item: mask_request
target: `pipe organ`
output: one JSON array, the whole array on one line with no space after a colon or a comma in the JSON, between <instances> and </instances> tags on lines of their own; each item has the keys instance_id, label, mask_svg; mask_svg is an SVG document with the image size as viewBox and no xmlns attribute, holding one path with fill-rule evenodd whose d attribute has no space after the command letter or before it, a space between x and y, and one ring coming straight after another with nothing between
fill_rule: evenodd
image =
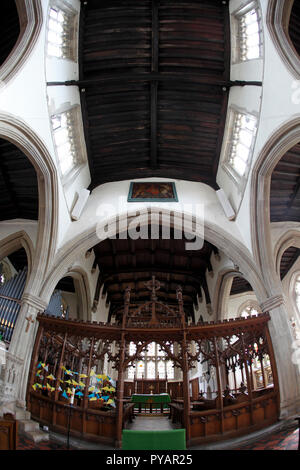
<instances>
[{"instance_id":1,"label":"pipe organ","mask_svg":"<svg viewBox=\"0 0 300 470\"><path fill-rule=\"evenodd\" d=\"M67 305L65 308L64 303L61 292L62 291L58 290L53 293L48 306L45 312L48 315L61 318L68 319L69 312L69 308Z\"/></svg>"},{"instance_id":2,"label":"pipe organ","mask_svg":"<svg viewBox=\"0 0 300 470\"><path fill-rule=\"evenodd\" d=\"M27 268L25 268L19 272L0 287L0 332L3 337L3 341L10 342L14 328L20 309L21 304L21 300L25 286L27 274Z\"/></svg>"}]
</instances>

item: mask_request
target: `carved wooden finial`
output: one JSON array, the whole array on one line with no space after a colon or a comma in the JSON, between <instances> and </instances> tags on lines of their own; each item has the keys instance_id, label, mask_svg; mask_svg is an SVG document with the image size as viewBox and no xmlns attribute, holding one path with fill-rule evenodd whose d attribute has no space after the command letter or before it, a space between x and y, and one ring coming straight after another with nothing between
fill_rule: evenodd
<instances>
[{"instance_id":1,"label":"carved wooden finial","mask_svg":"<svg viewBox=\"0 0 300 470\"><path fill-rule=\"evenodd\" d=\"M157 300L156 291L158 291L160 288L162 284L157 280L156 281L155 276L152 276L152 279L144 284L151 293L151 299L152 301L156 301Z\"/></svg>"}]
</instances>

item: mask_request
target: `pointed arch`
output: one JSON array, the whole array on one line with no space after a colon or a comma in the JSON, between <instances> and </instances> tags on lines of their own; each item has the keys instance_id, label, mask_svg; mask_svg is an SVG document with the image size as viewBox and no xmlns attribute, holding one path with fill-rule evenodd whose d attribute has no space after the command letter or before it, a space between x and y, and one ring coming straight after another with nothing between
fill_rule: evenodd
<instances>
[{"instance_id":1,"label":"pointed arch","mask_svg":"<svg viewBox=\"0 0 300 470\"><path fill-rule=\"evenodd\" d=\"M275 47L279 55L289 70L297 80L300 78L300 58L294 46L289 34L289 26L292 8L293 8L294 0L270 0L268 6L266 21L272 39Z\"/></svg>"},{"instance_id":2,"label":"pointed arch","mask_svg":"<svg viewBox=\"0 0 300 470\"><path fill-rule=\"evenodd\" d=\"M43 14L41 0L16 0L16 4L19 16L20 28L20 33L17 41L13 49L5 61L0 68L0 81L5 84L6 84L16 75L26 62L34 47L40 34L43 23Z\"/></svg>"},{"instance_id":3,"label":"pointed arch","mask_svg":"<svg viewBox=\"0 0 300 470\"><path fill-rule=\"evenodd\" d=\"M242 243L220 228L210 223L206 223L204 228L205 240L216 246L238 265L241 276L245 275L256 292L259 298L266 299L266 292L260 274L250 254ZM67 243L58 253L55 262L56 267L51 272L45 281L41 291L40 296L46 300L56 284L58 279L63 275L67 267L75 263L77 255L88 251L100 241L97 235L97 224L93 228L88 230ZM174 221L171 225L175 228L181 227L183 212L174 211ZM161 206L153 208L151 210L160 214L165 212L165 208L162 203ZM116 219L114 218L103 221L103 227L110 224L114 225ZM190 220L191 224L195 222L194 218L189 214L184 213L184 217ZM121 215L118 222L124 227L124 222ZM135 218L128 213L128 217L131 221ZM108 236L113 236L117 231L112 231ZM148 221L144 223L147 225Z\"/></svg>"},{"instance_id":4,"label":"pointed arch","mask_svg":"<svg viewBox=\"0 0 300 470\"><path fill-rule=\"evenodd\" d=\"M30 161L36 171L38 183L39 207L37 239L32 264L31 275L27 287L30 291L32 295L37 295L40 283L44 277L48 267L53 263L58 227L58 179L57 170L50 154L44 144L31 128L28 127L24 122L17 119L14 116L0 113L0 137L9 141L20 149Z\"/></svg>"},{"instance_id":5,"label":"pointed arch","mask_svg":"<svg viewBox=\"0 0 300 470\"><path fill-rule=\"evenodd\" d=\"M254 257L260 267L263 274L266 286L271 295L276 295L279 286L280 280L276 272L276 266L272 244L270 216L270 190L272 173L276 165L285 154L289 150L299 142L300 130L300 117L299 115L292 120L286 123L275 131L262 150L255 164L252 172L251 185L250 207L252 224L251 226Z\"/></svg>"}]
</instances>

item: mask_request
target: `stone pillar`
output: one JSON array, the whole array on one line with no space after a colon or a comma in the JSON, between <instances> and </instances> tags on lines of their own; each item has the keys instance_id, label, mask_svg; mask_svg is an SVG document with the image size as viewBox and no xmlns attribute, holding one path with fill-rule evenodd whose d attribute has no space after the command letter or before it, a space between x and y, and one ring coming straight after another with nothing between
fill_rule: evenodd
<instances>
[{"instance_id":1,"label":"stone pillar","mask_svg":"<svg viewBox=\"0 0 300 470\"><path fill-rule=\"evenodd\" d=\"M26 393L31 357L34 345L35 338L38 327L38 323L36 320L38 313L42 312L47 308L47 304L37 297L25 293L22 298L20 312L15 327L9 349L9 354L11 361L16 361L16 364L19 364L20 370L18 376L18 383L15 383L15 393L18 405L25 408L26 406Z\"/></svg>"},{"instance_id":2,"label":"stone pillar","mask_svg":"<svg viewBox=\"0 0 300 470\"><path fill-rule=\"evenodd\" d=\"M280 418L285 418L299 412L300 408L300 376L298 364L294 364L293 358L295 351L293 347L294 338L293 338L285 303L282 295L278 295L270 298L261 304L262 312L270 312L271 320L268 325L273 347L276 362L279 386L280 398Z\"/></svg>"}]
</instances>

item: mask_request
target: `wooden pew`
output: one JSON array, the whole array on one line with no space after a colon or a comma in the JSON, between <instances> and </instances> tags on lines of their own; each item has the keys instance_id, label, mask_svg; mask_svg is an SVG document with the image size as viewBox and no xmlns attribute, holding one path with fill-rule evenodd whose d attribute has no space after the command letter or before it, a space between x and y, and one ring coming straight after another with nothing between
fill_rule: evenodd
<instances>
[{"instance_id":1,"label":"wooden pew","mask_svg":"<svg viewBox=\"0 0 300 470\"><path fill-rule=\"evenodd\" d=\"M18 445L18 424L13 415L9 414L5 414L1 420L0 418L0 450L16 450Z\"/></svg>"}]
</instances>

